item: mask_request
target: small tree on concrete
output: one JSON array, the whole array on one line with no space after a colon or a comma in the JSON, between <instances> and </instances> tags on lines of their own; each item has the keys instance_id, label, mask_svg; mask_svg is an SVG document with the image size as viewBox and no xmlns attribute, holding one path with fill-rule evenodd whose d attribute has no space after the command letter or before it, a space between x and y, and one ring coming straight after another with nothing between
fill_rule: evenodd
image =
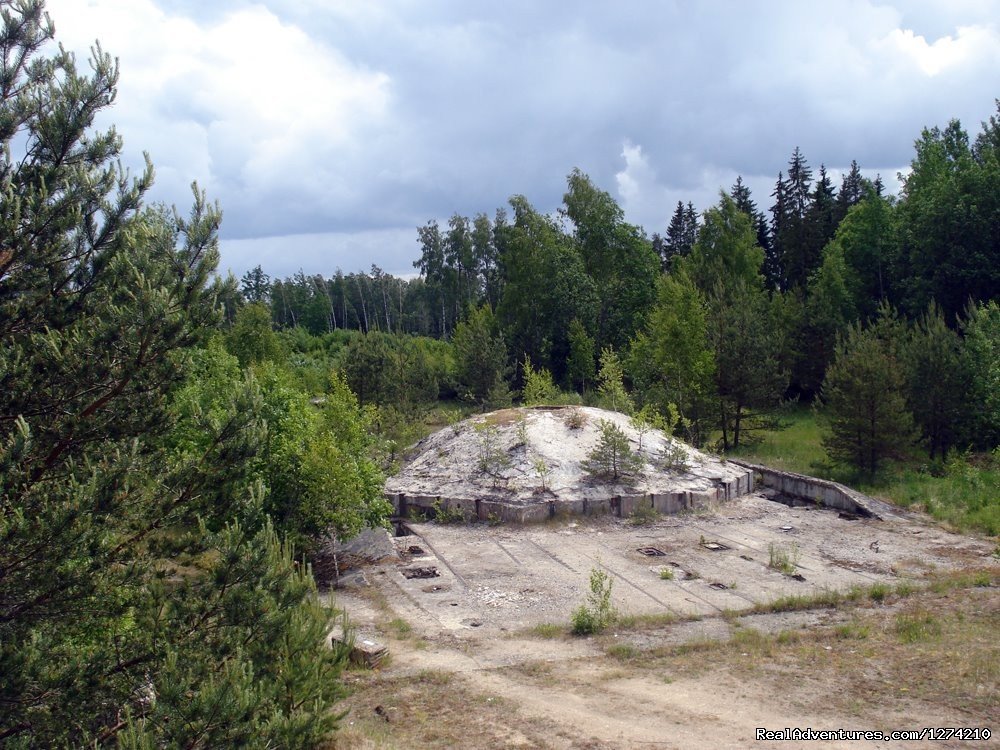
<instances>
[{"instance_id":1,"label":"small tree on concrete","mask_svg":"<svg viewBox=\"0 0 1000 750\"><path fill-rule=\"evenodd\" d=\"M643 464L641 457L631 449L627 435L619 426L609 420L600 420L599 425L600 439L597 446L588 454L587 460L583 462L582 467L593 476L617 480L624 477L640 474Z\"/></svg>"},{"instance_id":2,"label":"small tree on concrete","mask_svg":"<svg viewBox=\"0 0 1000 750\"><path fill-rule=\"evenodd\" d=\"M479 456L478 467L480 471L491 477L494 487L498 486L504 478L503 473L511 464L511 459L502 445L499 431L496 426L485 422L475 424Z\"/></svg>"}]
</instances>

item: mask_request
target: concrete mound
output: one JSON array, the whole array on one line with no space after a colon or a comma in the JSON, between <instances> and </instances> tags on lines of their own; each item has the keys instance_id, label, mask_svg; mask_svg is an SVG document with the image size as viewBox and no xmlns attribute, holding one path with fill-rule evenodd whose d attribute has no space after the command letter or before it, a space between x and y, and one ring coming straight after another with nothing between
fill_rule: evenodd
<instances>
[{"instance_id":1,"label":"concrete mound","mask_svg":"<svg viewBox=\"0 0 1000 750\"><path fill-rule=\"evenodd\" d=\"M473 417L429 436L416 445L414 455L398 474L388 479L385 491L401 517L412 513L441 514L472 520L507 522L537 521L563 514L611 514L625 517L646 509L669 513L702 507L751 492L753 485L753 470L702 453L655 429L641 435L624 414L590 407L529 407L503 410ZM583 467L600 440L601 421L615 423L627 436L631 451L637 455L642 468L630 476L615 479L595 476Z\"/></svg>"}]
</instances>

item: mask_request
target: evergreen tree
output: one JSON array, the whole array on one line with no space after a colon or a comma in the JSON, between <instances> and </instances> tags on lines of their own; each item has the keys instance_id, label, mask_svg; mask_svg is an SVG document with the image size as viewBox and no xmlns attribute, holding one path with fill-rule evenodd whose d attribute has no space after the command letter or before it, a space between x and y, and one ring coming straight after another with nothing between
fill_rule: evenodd
<instances>
[{"instance_id":1,"label":"evergreen tree","mask_svg":"<svg viewBox=\"0 0 1000 750\"><path fill-rule=\"evenodd\" d=\"M256 267L244 274L241 280L241 290L244 297L247 301L252 303L259 302L265 303L269 302L271 288L270 277L264 272L259 264Z\"/></svg>"},{"instance_id":2,"label":"evergreen tree","mask_svg":"<svg viewBox=\"0 0 1000 750\"><path fill-rule=\"evenodd\" d=\"M506 387L505 378L507 367L507 350L504 338L489 307L484 305L470 314L467 320L457 326L453 340L456 364L456 374L461 393L484 407L499 390Z\"/></svg>"},{"instance_id":3,"label":"evergreen tree","mask_svg":"<svg viewBox=\"0 0 1000 750\"><path fill-rule=\"evenodd\" d=\"M811 273L819 264L819 249L810 236L808 213L812 204L812 172L800 150L796 147L789 162L787 179L784 190L784 211L775 241L779 248L784 275L782 289L804 289Z\"/></svg>"},{"instance_id":4,"label":"evergreen tree","mask_svg":"<svg viewBox=\"0 0 1000 750\"><path fill-rule=\"evenodd\" d=\"M670 271L675 258L687 256L691 251L697 238L698 224L697 215L694 209L693 204L689 202L686 206L679 200L677 206L671 218L661 250L661 263L663 271Z\"/></svg>"},{"instance_id":5,"label":"evergreen tree","mask_svg":"<svg viewBox=\"0 0 1000 750\"><path fill-rule=\"evenodd\" d=\"M626 432L613 422L601 419L598 428L600 435L598 443L582 464L583 469L594 476L608 479L612 481L635 476L641 472L643 465L641 457L632 450Z\"/></svg>"},{"instance_id":6,"label":"evergreen tree","mask_svg":"<svg viewBox=\"0 0 1000 750\"><path fill-rule=\"evenodd\" d=\"M40 0L0 1L0 70L0 364L0 743L7 747L78 747L117 744L128 747L314 746L338 720L329 705L343 691L336 678L347 652L323 646L333 613L318 600L310 574L299 569L264 514L260 487L244 493L246 468L262 446L261 398L248 380L234 390L225 419L201 419L201 450L169 451L173 398L189 365L191 348L219 323L215 271L219 212L198 193L187 221L167 209L143 208L143 196L153 180L151 167L132 180L120 168L121 142L114 132L95 132L92 123L116 96L117 66L97 47L90 74L81 75L71 54L50 45L53 32ZM179 572L178 555L190 563Z\"/></svg>"},{"instance_id":7,"label":"evergreen tree","mask_svg":"<svg viewBox=\"0 0 1000 750\"><path fill-rule=\"evenodd\" d=\"M849 172L842 177L841 185L836 198L836 207L834 215L835 223L839 225L851 207L861 201L865 194L866 182L862 176L856 160L852 160Z\"/></svg>"},{"instance_id":8,"label":"evergreen tree","mask_svg":"<svg viewBox=\"0 0 1000 750\"><path fill-rule=\"evenodd\" d=\"M856 323L850 327L845 337L838 343L835 361L827 371L822 392L830 433L823 438L823 446L831 459L847 464L873 477L886 458L900 454L913 441L913 420L906 407L902 366L894 352L891 342L874 327L865 329Z\"/></svg>"},{"instance_id":9,"label":"evergreen tree","mask_svg":"<svg viewBox=\"0 0 1000 750\"><path fill-rule=\"evenodd\" d=\"M932 460L938 457L946 460L948 450L968 435L973 407L968 400L971 383L967 360L963 355L961 341L958 334L947 326L940 309L933 303L912 329L905 350L906 377L909 409L922 433Z\"/></svg>"},{"instance_id":10,"label":"evergreen tree","mask_svg":"<svg viewBox=\"0 0 1000 750\"><path fill-rule=\"evenodd\" d=\"M837 226L836 211L836 195L831 181L826 172L825 166L821 164L818 177L814 186L807 214L809 252L810 258L816 259L810 262L815 264L813 270L818 267L821 261L822 250L833 236Z\"/></svg>"},{"instance_id":11,"label":"evergreen tree","mask_svg":"<svg viewBox=\"0 0 1000 750\"><path fill-rule=\"evenodd\" d=\"M765 251L764 259L761 270L765 280L766 288L771 291L782 291L786 290L783 245L785 230L788 220L788 185L784 178L783 173L779 172L775 188L771 195L774 201L770 210L771 216L771 222L768 243L762 246Z\"/></svg>"}]
</instances>

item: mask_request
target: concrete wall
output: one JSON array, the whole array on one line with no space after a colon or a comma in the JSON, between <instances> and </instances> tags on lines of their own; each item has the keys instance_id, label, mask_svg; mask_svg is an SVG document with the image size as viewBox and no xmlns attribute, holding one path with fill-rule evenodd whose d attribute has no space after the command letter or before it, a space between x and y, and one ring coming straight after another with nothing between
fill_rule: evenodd
<instances>
[{"instance_id":1,"label":"concrete wall","mask_svg":"<svg viewBox=\"0 0 1000 750\"><path fill-rule=\"evenodd\" d=\"M712 504L727 501L753 490L753 471L748 469L736 478L718 483L716 487L703 491L683 491L661 494L626 495L597 499L543 500L532 503L511 503L496 499L455 498L442 496L387 494L386 498L392 503L395 515L406 518L412 510L428 513L437 509L460 512L467 521L492 521L506 523L527 523L543 521L558 515L614 515L620 517L629 517L637 511L649 509L665 515L706 507Z\"/></svg>"},{"instance_id":2,"label":"concrete wall","mask_svg":"<svg viewBox=\"0 0 1000 750\"><path fill-rule=\"evenodd\" d=\"M814 501L824 506L867 517L881 519L886 515L892 515L896 513L891 506L836 482L771 468L739 460L729 459L729 462L744 467L759 475L762 485L775 490L785 495Z\"/></svg>"}]
</instances>

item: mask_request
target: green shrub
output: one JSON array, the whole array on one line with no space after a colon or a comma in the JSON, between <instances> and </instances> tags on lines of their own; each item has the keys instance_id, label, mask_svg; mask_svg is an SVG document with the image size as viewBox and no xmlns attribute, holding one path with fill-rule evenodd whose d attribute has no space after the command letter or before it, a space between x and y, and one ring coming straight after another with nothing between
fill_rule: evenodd
<instances>
[{"instance_id":1,"label":"green shrub","mask_svg":"<svg viewBox=\"0 0 1000 750\"><path fill-rule=\"evenodd\" d=\"M589 583L590 592L585 603L580 605L572 614L572 632L577 635L587 635L601 632L616 619L616 613L611 601L612 586L613 582L610 574L598 567L591 568Z\"/></svg>"}]
</instances>

